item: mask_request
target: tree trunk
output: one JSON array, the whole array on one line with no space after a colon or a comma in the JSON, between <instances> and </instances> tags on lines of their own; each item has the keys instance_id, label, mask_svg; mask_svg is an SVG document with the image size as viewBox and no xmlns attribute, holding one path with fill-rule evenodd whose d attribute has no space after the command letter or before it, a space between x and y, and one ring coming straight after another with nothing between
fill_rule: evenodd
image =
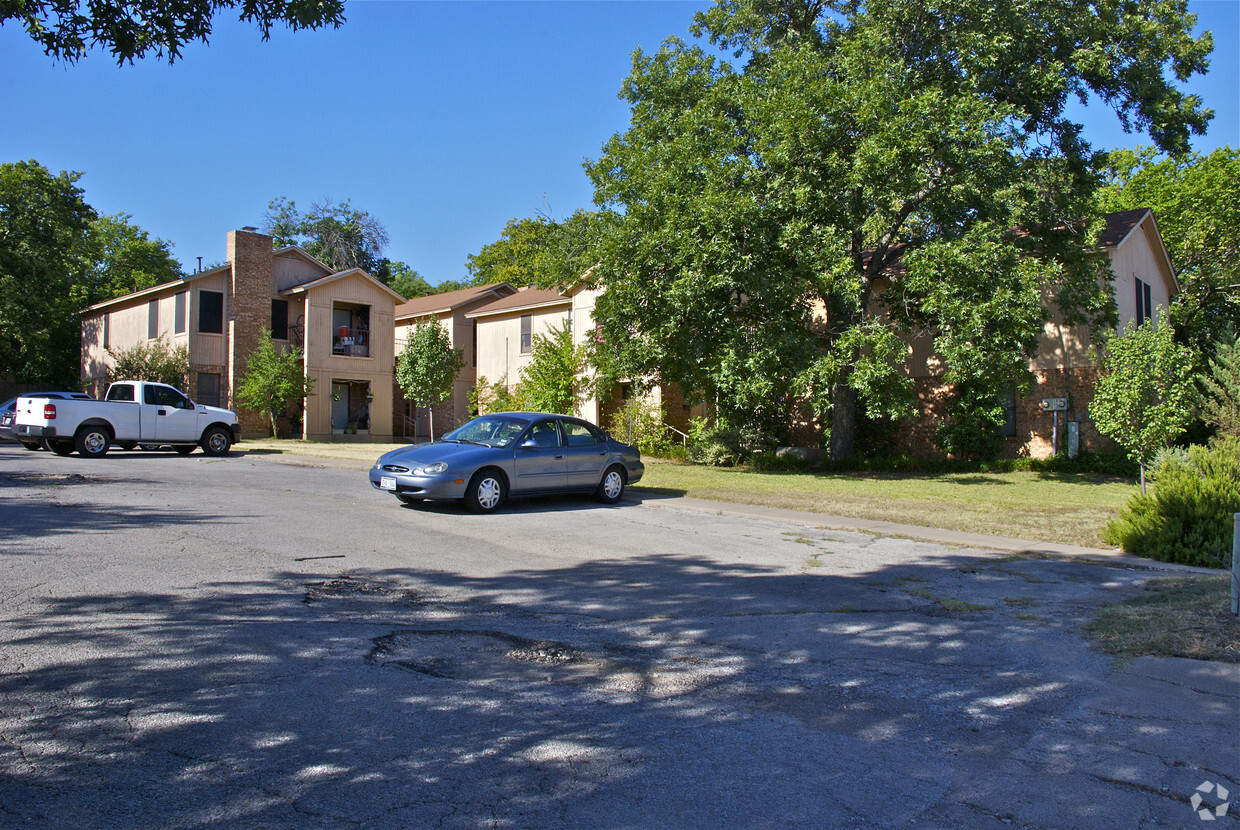
<instances>
[{"instance_id":1,"label":"tree trunk","mask_svg":"<svg viewBox=\"0 0 1240 830\"><path fill-rule=\"evenodd\" d=\"M855 453L857 395L855 390L842 381L833 389L832 398L830 446L829 450L831 459L851 458Z\"/></svg>"}]
</instances>

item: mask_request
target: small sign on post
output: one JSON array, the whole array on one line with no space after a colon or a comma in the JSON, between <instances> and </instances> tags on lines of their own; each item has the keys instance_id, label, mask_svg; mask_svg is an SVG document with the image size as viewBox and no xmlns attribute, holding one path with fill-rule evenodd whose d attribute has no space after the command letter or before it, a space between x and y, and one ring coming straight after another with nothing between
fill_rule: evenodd
<instances>
[{"instance_id":1,"label":"small sign on post","mask_svg":"<svg viewBox=\"0 0 1240 830\"><path fill-rule=\"evenodd\" d=\"M1044 411L1049 411L1053 413L1052 451L1056 456L1059 451L1059 413L1067 411L1067 398L1048 398L1040 400L1040 408Z\"/></svg>"}]
</instances>

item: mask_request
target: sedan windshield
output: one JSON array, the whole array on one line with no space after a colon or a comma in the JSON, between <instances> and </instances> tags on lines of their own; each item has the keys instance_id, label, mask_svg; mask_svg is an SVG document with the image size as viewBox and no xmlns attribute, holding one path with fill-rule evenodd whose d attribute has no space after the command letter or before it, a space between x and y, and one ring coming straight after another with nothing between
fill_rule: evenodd
<instances>
[{"instance_id":1,"label":"sedan windshield","mask_svg":"<svg viewBox=\"0 0 1240 830\"><path fill-rule=\"evenodd\" d=\"M525 422L498 416L485 416L473 420L444 436L443 440L450 442L472 443L499 448L511 445L526 426Z\"/></svg>"}]
</instances>

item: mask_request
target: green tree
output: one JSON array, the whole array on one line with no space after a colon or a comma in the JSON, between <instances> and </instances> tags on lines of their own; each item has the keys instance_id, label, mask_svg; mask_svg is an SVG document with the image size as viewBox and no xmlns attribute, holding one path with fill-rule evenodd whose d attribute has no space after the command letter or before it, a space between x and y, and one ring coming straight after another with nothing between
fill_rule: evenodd
<instances>
[{"instance_id":1,"label":"green tree","mask_svg":"<svg viewBox=\"0 0 1240 830\"><path fill-rule=\"evenodd\" d=\"M246 359L246 367L237 392L237 399L245 407L268 416L273 438L277 436L277 414L302 401L313 393L314 378L305 377L301 350L293 345L279 351L272 341L270 330L264 329L259 343Z\"/></svg>"},{"instance_id":2,"label":"green tree","mask_svg":"<svg viewBox=\"0 0 1240 830\"><path fill-rule=\"evenodd\" d=\"M159 59L166 57L170 65L181 56L181 46L195 41L206 42L211 31L214 17L218 12L240 8L239 20L256 24L266 41L274 24L282 22L294 31L306 28L337 27L344 22L344 0L201 0L194 2L179 0L91 0L23 0L0 3L0 24L14 19L53 58L71 63L85 56L90 47L107 48L121 65L152 53Z\"/></svg>"},{"instance_id":3,"label":"green tree","mask_svg":"<svg viewBox=\"0 0 1240 830\"><path fill-rule=\"evenodd\" d=\"M1100 193L1100 202L1105 210L1152 208L1182 289L1171 306L1172 318L1179 341L1194 348L1199 356L1199 366L1204 368L1221 333L1229 329L1240 330L1240 152L1230 147L1219 148L1205 156L1194 153L1178 156L1163 155L1149 147L1119 151L1110 154L1107 185Z\"/></svg>"},{"instance_id":4,"label":"green tree","mask_svg":"<svg viewBox=\"0 0 1240 830\"><path fill-rule=\"evenodd\" d=\"M501 282L522 285L534 284L546 288L567 286L577 282L585 271L594 264L593 244L605 220L600 214L578 209L566 220L558 222L543 216L524 219L514 219L507 223L499 240L485 245L478 253L467 257L466 267L473 285L483 285Z\"/></svg>"},{"instance_id":5,"label":"green tree","mask_svg":"<svg viewBox=\"0 0 1240 830\"><path fill-rule=\"evenodd\" d=\"M108 372L108 382L120 380L137 380L158 382L185 389L190 367L188 347L184 345L172 346L161 335L154 340L138 344L126 349L106 348L114 362Z\"/></svg>"},{"instance_id":6,"label":"green tree","mask_svg":"<svg viewBox=\"0 0 1240 830\"><path fill-rule=\"evenodd\" d=\"M571 332L566 328L552 328L547 335L537 334L533 335L531 361L521 372L519 386L521 399L526 406L537 411L566 414L573 414L587 387L585 375L587 370L586 349L573 344Z\"/></svg>"},{"instance_id":7,"label":"green tree","mask_svg":"<svg viewBox=\"0 0 1240 830\"><path fill-rule=\"evenodd\" d=\"M397 358L396 379L407 400L423 403L427 408L430 419L430 437L434 440L433 407L447 400L451 395L454 381L465 363L463 351L452 347L449 332L433 315L429 320L416 325L406 343L405 348Z\"/></svg>"},{"instance_id":8,"label":"green tree","mask_svg":"<svg viewBox=\"0 0 1240 830\"><path fill-rule=\"evenodd\" d=\"M950 335L954 304L939 302L954 292L974 296L988 260L1023 263L999 277L1003 291L1024 306L1033 295L1053 297L1067 322L1107 323L1113 310L1091 247L1090 210L1102 163L1064 112L1068 97L1097 93L1130 126L1146 131L1165 149L1185 150L1189 134L1202 132L1211 113L1165 78L1165 70L1181 80L1205 69L1210 37L1195 38L1183 1L1135 6L1115 0L1080 7L1049 0L1000 5L986 0L948 0L944 3L723 0L697 18L696 33L745 60L739 67L675 39L651 56L638 51L621 95L631 104L631 126L587 166L599 202L623 220L602 241L595 279L607 286L596 311L622 375L659 374L719 404L721 422L733 425L786 422L790 402L805 393L831 418L831 454L852 455L858 411L889 418L907 413L907 382L902 378L888 320L937 336ZM1011 386L1030 349L1026 323L997 302L980 307L971 328L999 335L993 342L956 338L954 369L975 386L956 395L956 416L983 401L982 419L998 417L992 400ZM943 281L930 269L945 258L957 264ZM910 256L934 243L935 256ZM978 371L990 361L1003 370Z\"/></svg>"},{"instance_id":9,"label":"green tree","mask_svg":"<svg viewBox=\"0 0 1240 830\"><path fill-rule=\"evenodd\" d=\"M1146 469L1158 451L1166 447L1183 432L1191 417L1194 395L1191 352L1175 342L1169 326L1155 326L1152 320L1134 328L1130 323L1123 335L1115 335L1106 340L1100 364L1100 377L1088 410L1100 433L1113 439L1141 466L1141 493L1146 493Z\"/></svg>"},{"instance_id":10,"label":"green tree","mask_svg":"<svg viewBox=\"0 0 1240 830\"><path fill-rule=\"evenodd\" d=\"M93 223L90 234L93 250L94 266L88 276L86 304L90 305L181 278L183 273L179 262L172 257L170 242L159 239L152 239L146 231L131 222L133 216L123 213L98 217Z\"/></svg>"},{"instance_id":11,"label":"green tree","mask_svg":"<svg viewBox=\"0 0 1240 830\"><path fill-rule=\"evenodd\" d=\"M1215 429L1219 435L1240 439L1240 334L1233 334L1231 338L1221 339L1209 363L1208 370L1197 377L1201 394L1198 411L1203 420Z\"/></svg>"},{"instance_id":12,"label":"green tree","mask_svg":"<svg viewBox=\"0 0 1240 830\"><path fill-rule=\"evenodd\" d=\"M381 261L377 272L371 275L407 299L431 295L439 292L427 282L424 277L404 263L385 259Z\"/></svg>"},{"instance_id":13,"label":"green tree","mask_svg":"<svg viewBox=\"0 0 1240 830\"><path fill-rule=\"evenodd\" d=\"M349 199L335 205L327 201L314 203L309 211L304 213L298 210L294 201L281 197L270 202L264 226L276 247L295 245L338 271L359 268L374 275L382 265L381 255L389 240L386 229L379 220L367 212L353 208Z\"/></svg>"},{"instance_id":14,"label":"green tree","mask_svg":"<svg viewBox=\"0 0 1240 830\"><path fill-rule=\"evenodd\" d=\"M55 175L34 160L0 164L0 375L25 383L39 382L63 386L76 386L79 376L80 329L78 312L89 298L83 287L90 264L90 228L98 215L83 199L83 190L76 185L81 173L62 171Z\"/></svg>"}]
</instances>

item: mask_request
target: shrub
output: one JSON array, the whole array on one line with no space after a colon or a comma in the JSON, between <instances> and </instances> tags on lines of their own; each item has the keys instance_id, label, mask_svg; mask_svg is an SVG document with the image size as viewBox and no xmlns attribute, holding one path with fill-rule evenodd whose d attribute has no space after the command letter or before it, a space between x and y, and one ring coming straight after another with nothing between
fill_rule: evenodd
<instances>
[{"instance_id":1,"label":"shrub","mask_svg":"<svg viewBox=\"0 0 1240 830\"><path fill-rule=\"evenodd\" d=\"M720 425L702 432L697 440L689 450L689 460L704 465L727 467L748 463L755 454L771 448L771 442L766 439L760 431L754 428L736 428Z\"/></svg>"},{"instance_id":2,"label":"shrub","mask_svg":"<svg viewBox=\"0 0 1240 830\"><path fill-rule=\"evenodd\" d=\"M642 454L659 457L673 457L680 448L671 441L663 422L664 414L662 408L640 398L634 398L625 402L623 406L612 415L607 429L616 439L638 447Z\"/></svg>"},{"instance_id":3,"label":"shrub","mask_svg":"<svg viewBox=\"0 0 1240 830\"><path fill-rule=\"evenodd\" d=\"M1107 525L1102 538L1129 552L1161 560L1206 567L1230 567L1234 513L1240 511L1240 440L1221 438L1208 447L1194 446L1184 450L1172 450L1161 453L1153 464L1153 492L1135 495L1119 516Z\"/></svg>"}]
</instances>

